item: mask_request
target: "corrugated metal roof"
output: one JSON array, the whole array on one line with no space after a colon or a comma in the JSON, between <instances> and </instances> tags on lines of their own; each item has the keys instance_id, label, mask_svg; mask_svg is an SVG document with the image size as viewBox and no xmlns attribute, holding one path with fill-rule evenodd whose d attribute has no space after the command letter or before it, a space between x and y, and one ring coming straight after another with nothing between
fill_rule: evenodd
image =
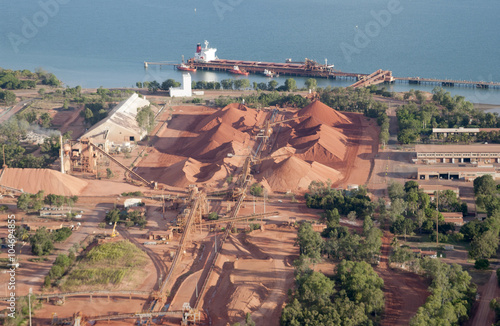
<instances>
[{"instance_id":1,"label":"corrugated metal roof","mask_svg":"<svg viewBox=\"0 0 500 326\"><path fill-rule=\"evenodd\" d=\"M142 107L150 105L150 102L143 98L139 97L137 93L133 93L128 99L123 101L118 104L111 110L106 118L100 121L90 128L81 138L92 138L95 140L105 140L104 137L106 129L111 134L116 127L121 127L127 129L133 134L140 135L141 140L146 134L146 131L140 128L136 120L137 110Z\"/></svg>"},{"instance_id":2,"label":"corrugated metal roof","mask_svg":"<svg viewBox=\"0 0 500 326\"><path fill-rule=\"evenodd\" d=\"M460 133L469 133L473 132L477 133L481 130L478 128L465 128L462 127L458 128L433 128L433 133L440 132L444 132L449 133L453 132Z\"/></svg>"},{"instance_id":3,"label":"corrugated metal roof","mask_svg":"<svg viewBox=\"0 0 500 326\"><path fill-rule=\"evenodd\" d=\"M500 145L490 144L476 144L474 145L416 145L414 150L418 153L500 153Z\"/></svg>"}]
</instances>

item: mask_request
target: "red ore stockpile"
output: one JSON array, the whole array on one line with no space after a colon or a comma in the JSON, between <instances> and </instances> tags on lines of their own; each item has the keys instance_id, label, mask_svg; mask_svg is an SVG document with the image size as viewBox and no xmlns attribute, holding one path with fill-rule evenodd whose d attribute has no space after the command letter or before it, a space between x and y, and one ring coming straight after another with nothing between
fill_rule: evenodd
<instances>
[{"instance_id":1,"label":"red ore stockpile","mask_svg":"<svg viewBox=\"0 0 500 326\"><path fill-rule=\"evenodd\" d=\"M237 103L233 103L214 113L205 117L197 124L192 132L199 135L189 139L177 149L177 155L187 158L170 166L161 177L160 181L172 186L181 187L194 183L209 182L224 179L231 172L228 163L228 154L241 153L250 146L251 138L250 134L258 123L258 118L262 113Z\"/></svg>"},{"instance_id":2,"label":"red ore stockpile","mask_svg":"<svg viewBox=\"0 0 500 326\"><path fill-rule=\"evenodd\" d=\"M45 194L52 194L68 196L78 195L87 187L88 183L85 181L75 177L54 170L46 169L35 169L7 168L2 171L0 179L0 185L7 187L13 188L34 194L41 190L45 190Z\"/></svg>"},{"instance_id":3,"label":"red ore stockpile","mask_svg":"<svg viewBox=\"0 0 500 326\"><path fill-rule=\"evenodd\" d=\"M284 191L296 189L305 191L312 180L325 181L329 179L334 182L342 177L340 172L328 166L332 164L342 162L346 157L348 138L343 132L342 128L351 124L351 120L343 114L318 101L314 101L296 113L297 121L282 129L277 141L278 150L273 153L272 158L261 164L259 178L268 183L271 188L276 191Z\"/></svg>"}]
</instances>

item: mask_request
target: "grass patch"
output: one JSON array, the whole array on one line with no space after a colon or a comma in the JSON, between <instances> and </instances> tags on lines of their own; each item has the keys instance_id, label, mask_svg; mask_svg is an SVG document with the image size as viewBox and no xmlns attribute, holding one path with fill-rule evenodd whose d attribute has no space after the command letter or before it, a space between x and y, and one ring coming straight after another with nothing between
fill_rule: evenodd
<instances>
[{"instance_id":1,"label":"grass patch","mask_svg":"<svg viewBox=\"0 0 500 326\"><path fill-rule=\"evenodd\" d=\"M478 270L476 269L472 266L468 266L463 268L469 273L472 278L472 281L479 286L486 284L489 280L492 272L490 268L490 270Z\"/></svg>"},{"instance_id":2,"label":"grass patch","mask_svg":"<svg viewBox=\"0 0 500 326\"><path fill-rule=\"evenodd\" d=\"M85 286L99 286L99 288L115 287L124 281L131 278L135 273L142 270L148 259L145 253L127 241L121 241L102 244L89 251L85 257L82 257L73 270L70 271L63 281L61 287L62 290L73 290Z\"/></svg>"},{"instance_id":3,"label":"grass patch","mask_svg":"<svg viewBox=\"0 0 500 326\"><path fill-rule=\"evenodd\" d=\"M50 260L46 257L41 257L39 258L31 258L27 260L30 262L42 262Z\"/></svg>"}]
</instances>

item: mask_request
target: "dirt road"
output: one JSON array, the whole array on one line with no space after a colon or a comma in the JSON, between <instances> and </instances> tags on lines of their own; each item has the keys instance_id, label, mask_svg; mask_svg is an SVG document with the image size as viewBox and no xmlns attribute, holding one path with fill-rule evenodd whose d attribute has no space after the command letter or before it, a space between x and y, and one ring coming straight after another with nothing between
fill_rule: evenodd
<instances>
[{"instance_id":1,"label":"dirt road","mask_svg":"<svg viewBox=\"0 0 500 326\"><path fill-rule=\"evenodd\" d=\"M429 294L427 290L428 286L428 282L421 277L415 274L407 272L391 270L388 265L388 259L390 251L390 246L391 238L387 232L383 238L381 261L379 266L375 269L379 275L384 281L385 313L380 325L402 325L408 325L411 318L416 312L420 306L424 304L426 299Z\"/></svg>"},{"instance_id":2,"label":"dirt road","mask_svg":"<svg viewBox=\"0 0 500 326\"><path fill-rule=\"evenodd\" d=\"M498 282L496 272L496 267L494 267L489 280L483 287L482 291L479 291L483 294L480 299L479 305L477 309L470 325L479 326L487 326L492 325L495 321L495 315L494 311L490 309L489 304L492 299L498 296Z\"/></svg>"},{"instance_id":3,"label":"dirt road","mask_svg":"<svg viewBox=\"0 0 500 326\"><path fill-rule=\"evenodd\" d=\"M28 99L30 100L25 100L20 102L10 109L6 111L1 115L0 116L0 124L8 120L14 115L31 102L35 100L33 99Z\"/></svg>"}]
</instances>

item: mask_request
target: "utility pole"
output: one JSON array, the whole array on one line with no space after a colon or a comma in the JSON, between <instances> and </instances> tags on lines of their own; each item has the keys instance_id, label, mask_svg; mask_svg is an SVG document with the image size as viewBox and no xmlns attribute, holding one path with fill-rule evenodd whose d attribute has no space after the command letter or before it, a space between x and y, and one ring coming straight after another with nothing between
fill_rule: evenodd
<instances>
[{"instance_id":1,"label":"utility pole","mask_svg":"<svg viewBox=\"0 0 500 326\"><path fill-rule=\"evenodd\" d=\"M162 189L162 216L164 220L165 218L165 201L164 197L163 188Z\"/></svg>"},{"instance_id":2,"label":"utility pole","mask_svg":"<svg viewBox=\"0 0 500 326\"><path fill-rule=\"evenodd\" d=\"M31 310L31 302L32 288L29 288L29 297L28 295L29 301L29 325L32 326Z\"/></svg>"},{"instance_id":3,"label":"utility pole","mask_svg":"<svg viewBox=\"0 0 500 326\"><path fill-rule=\"evenodd\" d=\"M439 235L438 231L439 213L439 190L435 193L437 193L436 200L436 208L437 212L436 217L436 244L439 245L439 239L438 241Z\"/></svg>"}]
</instances>

